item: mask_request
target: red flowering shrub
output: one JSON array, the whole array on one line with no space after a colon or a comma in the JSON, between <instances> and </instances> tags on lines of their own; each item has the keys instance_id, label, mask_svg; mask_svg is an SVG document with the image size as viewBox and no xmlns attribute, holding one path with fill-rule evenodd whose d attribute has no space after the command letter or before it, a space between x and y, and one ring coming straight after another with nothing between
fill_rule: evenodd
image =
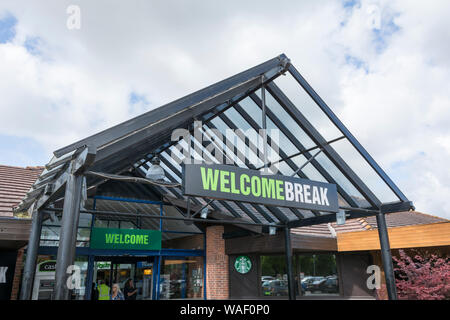
<instances>
[{"instance_id":1,"label":"red flowering shrub","mask_svg":"<svg viewBox=\"0 0 450 320\"><path fill-rule=\"evenodd\" d=\"M396 277L396 283L399 299L424 300L435 300L450 299L450 262L448 257L444 258L438 256L434 254L421 254L416 251L410 256L402 250L399 250L399 257L393 257L394 263L394 269Z\"/></svg>"}]
</instances>

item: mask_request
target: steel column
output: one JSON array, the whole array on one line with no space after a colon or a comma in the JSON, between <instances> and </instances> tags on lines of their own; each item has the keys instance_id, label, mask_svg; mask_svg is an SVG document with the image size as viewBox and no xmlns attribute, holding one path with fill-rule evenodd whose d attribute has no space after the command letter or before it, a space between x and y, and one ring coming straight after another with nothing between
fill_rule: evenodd
<instances>
[{"instance_id":1,"label":"steel column","mask_svg":"<svg viewBox=\"0 0 450 320\"><path fill-rule=\"evenodd\" d=\"M262 115L262 119L263 139L263 149L264 155L263 153L264 173L268 175L267 167L268 169L267 162L267 148L267 132L266 111L266 99L264 81L264 76L262 76L261 79L262 84L261 87Z\"/></svg>"},{"instance_id":2,"label":"steel column","mask_svg":"<svg viewBox=\"0 0 450 320\"><path fill-rule=\"evenodd\" d=\"M383 267L385 275L386 287L388 294L389 300L397 300L397 296L395 280L392 258L389 241L387 227L384 213L379 212L376 216L377 223L380 242L381 252Z\"/></svg>"},{"instance_id":3,"label":"steel column","mask_svg":"<svg viewBox=\"0 0 450 320\"><path fill-rule=\"evenodd\" d=\"M338 118L329 107L314 90L309 84L301 75L296 69L293 65L289 65L288 70L289 72L300 85L308 94L321 109L337 128L346 136L349 141L361 155L396 195L401 200L406 202L408 200L404 194L400 190L363 147L359 142L350 132Z\"/></svg>"},{"instance_id":4,"label":"steel column","mask_svg":"<svg viewBox=\"0 0 450 320\"><path fill-rule=\"evenodd\" d=\"M89 255L88 258L88 263L86 280L85 287L85 300L90 300L93 298L91 294L92 294L93 277L94 273L94 255Z\"/></svg>"},{"instance_id":5,"label":"steel column","mask_svg":"<svg viewBox=\"0 0 450 320\"><path fill-rule=\"evenodd\" d=\"M70 172L66 186L60 235L55 274L54 300L69 300L69 290L66 283L68 278L67 269L69 266L74 265L77 233L80 211L80 205L82 186L83 176Z\"/></svg>"},{"instance_id":6,"label":"steel column","mask_svg":"<svg viewBox=\"0 0 450 320\"><path fill-rule=\"evenodd\" d=\"M206 233L205 231L203 240L204 246L203 265L203 300L207 300L207 276L206 269L207 265L206 260L206 253L207 247L206 249L207 243L206 237Z\"/></svg>"},{"instance_id":7,"label":"steel column","mask_svg":"<svg viewBox=\"0 0 450 320\"><path fill-rule=\"evenodd\" d=\"M297 123L311 139L315 144L323 146L323 151L328 157L342 173L366 199L373 207L378 208L381 206L381 202L362 180L330 145L327 145L327 142L319 132L306 118L300 111L277 86L273 82L266 85L269 92L273 97Z\"/></svg>"},{"instance_id":8,"label":"steel column","mask_svg":"<svg viewBox=\"0 0 450 320\"><path fill-rule=\"evenodd\" d=\"M157 279L156 296L156 300L160 300L160 283L161 265L161 261L163 257L162 256L158 256L158 270Z\"/></svg>"},{"instance_id":9,"label":"steel column","mask_svg":"<svg viewBox=\"0 0 450 320\"><path fill-rule=\"evenodd\" d=\"M294 300L296 299L295 288L295 279L293 275L292 260L292 249L291 244L290 229L286 227L284 228L285 236L285 246L286 264L286 268L288 280L288 284L289 300Z\"/></svg>"},{"instance_id":10,"label":"steel column","mask_svg":"<svg viewBox=\"0 0 450 320\"><path fill-rule=\"evenodd\" d=\"M42 211L35 211L33 215L32 222L32 226L29 240L26 253L26 259L23 274L22 282L22 286L20 294L20 300L30 300L31 298L32 290L34 279L36 267L37 255L38 252L40 239L42 222Z\"/></svg>"}]
</instances>

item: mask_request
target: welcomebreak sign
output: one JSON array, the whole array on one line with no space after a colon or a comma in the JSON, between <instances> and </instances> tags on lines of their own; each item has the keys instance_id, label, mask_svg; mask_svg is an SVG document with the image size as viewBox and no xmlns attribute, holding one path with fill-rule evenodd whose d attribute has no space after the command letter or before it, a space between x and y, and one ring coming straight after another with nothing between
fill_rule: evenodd
<instances>
[{"instance_id":1,"label":"welcomebreak sign","mask_svg":"<svg viewBox=\"0 0 450 320\"><path fill-rule=\"evenodd\" d=\"M99 228L93 228L91 233L90 246L93 249L116 249L139 250L161 250L161 232L158 230L136 229Z\"/></svg>"},{"instance_id":2,"label":"welcomebreak sign","mask_svg":"<svg viewBox=\"0 0 450 320\"><path fill-rule=\"evenodd\" d=\"M302 209L332 212L338 212L338 198L336 185L315 181L293 177L280 175L264 175L257 171L233 166L216 164L212 165L202 164L184 164L183 169L183 173L182 186L184 195L205 197L218 199L240 201L274 206L291 207Z\"/></svg>"}]
</instances>

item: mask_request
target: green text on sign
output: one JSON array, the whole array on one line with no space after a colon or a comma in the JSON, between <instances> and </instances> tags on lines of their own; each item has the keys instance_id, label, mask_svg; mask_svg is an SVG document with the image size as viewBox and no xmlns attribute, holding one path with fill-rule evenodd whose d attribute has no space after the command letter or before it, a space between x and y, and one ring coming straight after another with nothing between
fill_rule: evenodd
<instances>
[{"instance_id":1,"label":"green text on sign","mask_svg":"<svg viewBox=\"0 0 450 320\"><path fill-rule=\"evenodd\" d=\"M182 168L183 177L182 182L182 186L183 194L187 196L197 196L210 198L253 203L273 206L277 206L329 212L339 212L337 186L332 184L289 176L279 175L263 175L260 171L226 165L216 164L211 165L203 164L184 164Z\"/></svg>"},{"instance_id":2,"label":"green text on sign","mask_svg":"<svg viewBox=\"0 0 450 320\"><path fill-rule=\"evenodd\" d=\"M94 249L112 249L145 250L161 250L161 232L157 230L135 229L126 229L104 228L93 228L91 236L90 247Z\"/></svg>"}]
</instances>

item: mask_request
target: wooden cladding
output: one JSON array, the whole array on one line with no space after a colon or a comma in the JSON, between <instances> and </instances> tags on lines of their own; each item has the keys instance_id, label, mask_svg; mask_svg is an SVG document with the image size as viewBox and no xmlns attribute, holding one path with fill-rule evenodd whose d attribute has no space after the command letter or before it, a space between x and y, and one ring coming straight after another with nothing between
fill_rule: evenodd
<instances>
[{"instance_id":1,"label":"wooden cladding","mask_svg":"<svg viewBox=\"0 0 450 320\"><path fill-rule=\"evenodd\" d=\"M31 220L27 219L28 220L22 219L24 220L18 219L0 219L0 240L4 241L9 240L28 241L30 232L31 224Z\"/></svg>"},{"instance_id":2,"label":"wooden cladding","mask_svg":"<svg viewBox=\"0 0 450 320\"><path fill-rule=\"evenodd\" d=\"M443 223L437 223L389 228L388 231L390 246L393 249L423 247L446 246L450 245L450 222L445 222ZM374 230L357 232L339 233L337 235L337 241L338 251L353 251L376 250L380 250L380 245L378 233L378 230Z\"/></svg>"}]
</instances>

